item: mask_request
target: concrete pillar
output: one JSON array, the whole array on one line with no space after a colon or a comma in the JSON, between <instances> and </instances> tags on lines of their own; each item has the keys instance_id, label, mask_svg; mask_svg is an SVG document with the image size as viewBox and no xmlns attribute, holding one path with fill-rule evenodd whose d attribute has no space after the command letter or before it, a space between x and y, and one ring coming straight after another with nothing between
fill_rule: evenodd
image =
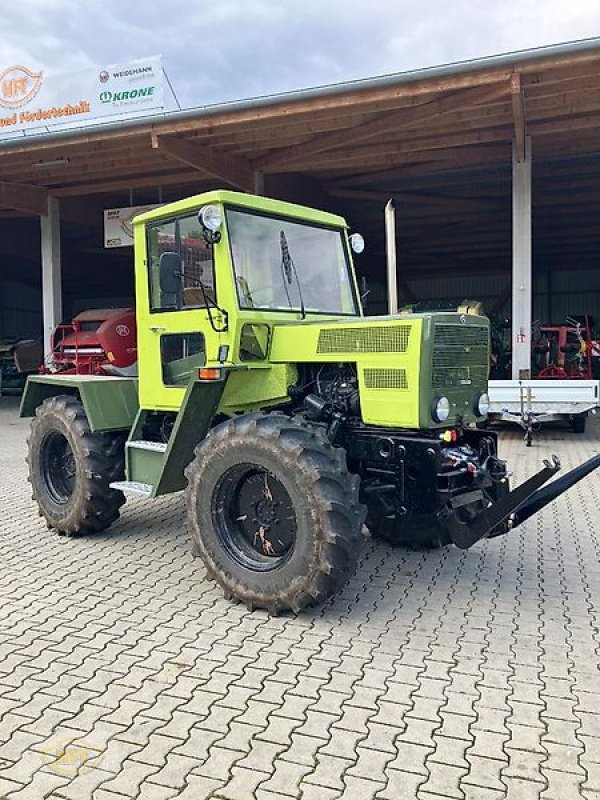
<instances>
[{"instance_id":1,"label":"concrete pillar","mask_svg":"<svg viewBox=\"0 0 600 800\"><path fill-rule=\"evenodd\" d=\"M531 228L531 138L526 137L525 160L518 161L516 150L513 142L512 171L512 379L531 377L531 328L532 306L532 251Z\"/></svg>"},{"instance_id":2,"label":"concrete pillar","mask_svg":"<svg viewBox=\"0 0 600 800\"><path fill-rule=\"evenodd\" d=\"M48 215L41 217L41 251L42 273L43 321L43 334L44 356L50 352L50 343L53 330L62 320L61 254L60 237L60 212L59 201L53 197L48 199Z\"/></svg>"}]
</instances>

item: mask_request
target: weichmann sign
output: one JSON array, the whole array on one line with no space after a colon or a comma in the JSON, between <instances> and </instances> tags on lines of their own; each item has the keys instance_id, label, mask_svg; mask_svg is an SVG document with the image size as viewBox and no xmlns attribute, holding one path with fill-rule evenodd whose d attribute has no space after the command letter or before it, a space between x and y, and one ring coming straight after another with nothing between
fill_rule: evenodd
<instances>
[{"instance_id":1,"label":"weichmann sign","mask_svg":"<svg viewBox=\"0 0 600 800\"><path fill-rule=\"evenodd\" d=\"M46 75L44 71L36 71L24 65L13 65L0 70L0 139L13 133L54 126L83 125L89 124L100 118L140 114L164 108L164 97L162 59L158 56L142 60L84 70L76 73Z\"/></svg>"}]
</instances>

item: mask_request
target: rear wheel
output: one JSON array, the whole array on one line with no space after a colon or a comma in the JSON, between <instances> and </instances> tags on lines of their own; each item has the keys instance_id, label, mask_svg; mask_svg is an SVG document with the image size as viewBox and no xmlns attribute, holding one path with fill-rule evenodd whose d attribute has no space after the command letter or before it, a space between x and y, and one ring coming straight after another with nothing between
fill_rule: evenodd
<instances>
[{"instance_id":1,"label":"rear wheel","mask_svg":"<svg viewBox=\"0 0 600 800\"><path fill-rule=\"evenodd\" d=\"M321 427L277 413L267 414L248 414L215 427L197 448L195 458L186 470L188 485L186 492L188 517L195 546L209 573L223 586L226 596L238 598L251 608L260 607L275 613L289 609L296 611L325 601L340 588L355 569L362 538L364 509L359 502L359 479L348 472L344 450L331 446Z\"/></svg>"},{"instance_id":2,"label":"rear wheel","mask_svg":"<svg viewBox=\"0 0 600 800\"><path fill-rule=\"evenodd\" d=\"M74 396L62 395L46 399L36 410L36 415L32 422L28 446L29 480L40 511L50 527L67 534L98 532L106 528L119 517L119 507L126 501L123 493L110 488L109 483L124 478L124 436L120 434L104 434L92 433L82 404Z\"/></svg>"}]
</instances>

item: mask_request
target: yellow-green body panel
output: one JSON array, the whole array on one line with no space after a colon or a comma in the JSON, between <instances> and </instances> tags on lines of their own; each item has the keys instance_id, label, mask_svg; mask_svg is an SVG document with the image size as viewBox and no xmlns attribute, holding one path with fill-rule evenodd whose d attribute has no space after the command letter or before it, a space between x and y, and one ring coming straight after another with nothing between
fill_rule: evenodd
<instances>
[{"instance_id":1,"label":"yellow-green body panel","mask_svg":"<svg viewBox=\"0 0 600 800\"><path fill-rule=\"evenodd\" d=\"M232 415L241 410L252 411L272 405L279 405L289 400L288 389L297 380L297 372L294 366L289 364L275 364L268 367L234 370L229 375L223 396L219 406L219 413Z\"/></svg>"},{"instance_id":2,"label":"yellow-green body panel","mask_svg":"<svg viewBox=\"0 0 600 800\"><path fill-rule=\"evenodd\" d=\"M419 391L422 319L414 314L393 317L347 319L343 317L330 322L276 324L273 329L270 361L274 363L333 363L356 364L359 386L362 421L368 424L415 428L419 426Z\"/></svg>"}]
</instances>

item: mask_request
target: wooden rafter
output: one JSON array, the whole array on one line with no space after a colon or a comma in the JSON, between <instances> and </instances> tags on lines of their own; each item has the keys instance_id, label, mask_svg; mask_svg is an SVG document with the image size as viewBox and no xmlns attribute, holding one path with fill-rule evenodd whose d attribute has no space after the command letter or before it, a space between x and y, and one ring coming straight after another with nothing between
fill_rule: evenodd
<instances>
[{"instance_id":1,"label":"wooden rafter","mask_svg":"<svg viewBox=\"0 0 600 800\"><path fill-rule=\"evenodd\" d=\"M511 82L510 86L511 94L514 130L515 152L517 160L520 162L524 161L526 157L526 121L523 90L521 83L521 76L519 72L515 72L511 77Z\"/></svg>"},{"instance_id":2,"label":"wooden rafter","mask_svg":"<svg viewBox=\"0 0 600 800\"><path fill-rule=\"evenodd\" d=\"M219 153L209 146L197 146L181 139L163 136L153 133L151 139L153 147L171 158L190 166L239 189L252 192L254 188L254 173L249 163L244 159L236 156Z\"/></svg>"},{"instance_id":3,"label":"wooden rafter","mask_svg":"<svg viewBox=\"0 0 600 800\"><path fill-rule=\"evenodd\" d=\"M334 149L349 142L362 142L400 129L413 127L440 115L499 99L508 93L508 85L503 83L475 87L452 93L428 102L379 116L369 122L347 129L317 136L295 146L276 150L259 159L254 162L255 167L266 170L276 165L300 161L312 155Z\"/></svg>"},{"instance_id":4,"label":"wooden rafter","mask_svg":"<svg viewBox=\"0 0 600 800\"><path fill-rule=\"evenodd\" d=\"M53 190L53 195L57 197L75 197L85 195L122 192L132 189L144 189L174 185L183 186L193 186L205 188L206 184L210 183L210 176L201 176L188 170L173 170L168 173L147 172L141 176L126 175L112 180L98 180L61 187Z\"/></svg>"},{"instance_id":5,"label":"wooden rafter","mask_svg":"<svg viewBox=\"0 0 600 800\"><path fill-rule=\"evenodd\" d=\"M12 209L34 215L46 216L48 212L48 191L41 187L34 185L7 182L1 180L0 185L0 208L5 208Z\"/></svg>"},{"instance_id":6,"label":"wooden rafter","mask_svg":"<svg viewBox=\"0 0 600 800\"><path fill-rule=\"evenodd\" d=\"M331 189L330 194L335 197L372 201L380 204L392 196L397 203L446 209L450 208L462 211L471 209L482 210L489 208L496 208L504 203L501 199L491 198L464 197L439 193L416 192L412 193L406 192L399 192L392 190L379 191L344 189Z\"/></svg>"}]
</instances>

